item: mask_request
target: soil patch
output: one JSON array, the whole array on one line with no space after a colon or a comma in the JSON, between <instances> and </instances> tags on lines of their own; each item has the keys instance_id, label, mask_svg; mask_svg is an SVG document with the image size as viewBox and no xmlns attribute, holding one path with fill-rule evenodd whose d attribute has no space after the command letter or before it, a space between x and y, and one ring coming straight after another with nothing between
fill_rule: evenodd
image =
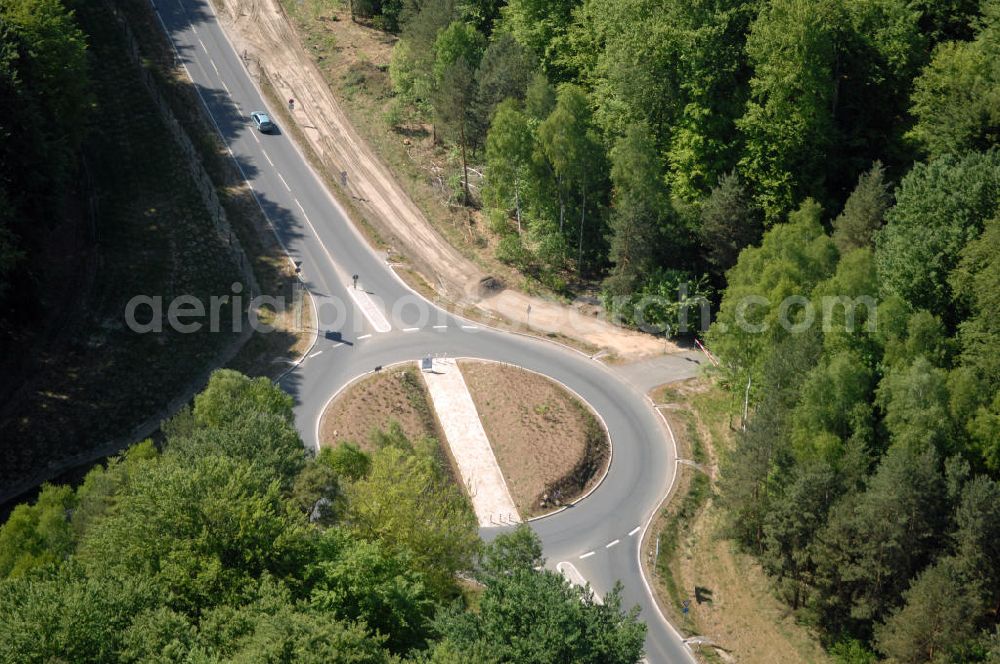
<instances>
[{"instance_id":1,"label":"soil patch","mask_svg":"<svg viewBox=\"0 0 1000 664\"><path fill-rule=\"evenodd\" d=\"M544 376L512 366L489 362L463 361L459 365L516 506L524 518L541 515L573 501L593 486L603 474L610 455L607 434L589 408L567 390Z\"/></svg>"},{"instance_id":2,"label":"soil patch","mask_svg":"<svg viewBox=\"0 0 1000 664\"><path fill-rule=\"evenodd\" d=\"M319 439L322 446L333 446L347 442L355 443L362 449L370 452L375 450L372 433L379 430L386 430L392 421L396 421L410 440L428 436L444 441L440 433L424 383L417 370L411 366L390 369L367 377L350 386L328 407L321 419Z\"/></svg>"}]
</instances>

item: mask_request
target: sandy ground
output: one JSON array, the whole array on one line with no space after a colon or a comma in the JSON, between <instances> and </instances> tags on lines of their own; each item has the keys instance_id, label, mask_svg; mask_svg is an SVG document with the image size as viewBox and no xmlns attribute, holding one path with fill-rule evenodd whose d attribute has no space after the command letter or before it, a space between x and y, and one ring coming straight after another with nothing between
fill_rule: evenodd
<instances>
[{"instance_id":1,"label":"sandy ground","mask_svg":"<svg viewBox=\"0 0 1000 664\"><path fill-rule=\"evenodd\" d=\"M424 436L438 437L424 387L415 369L399 369L388 370L363 379L351 386L334 401L322 417L320 428L320 440L322 446L332 446L347 441L357 444L366 451L373 451L370 435L374 429L385 429L392 420L399 422L403 430L411 440ZM413 382L404 377L407 373L413 377Z\"/></svg>"},{"instance_id":2,"label":"sandy ground","mask_svg":"<svg viewBox=\"0 0 1000 664\"><path fill-rule=\"evenodd\" d=\"M588 421L594 418L571 394L547 378L518 368L494 363L476 362L462 362L460 366L516 505L524 516L535 516L550 510L541 507L539 503L548 486L562 479L571 472L586 452L586 437ZM578 495L565 495L562 502L571 502ZM592 477L582 490L587 490L596 477Z\"/></svg>"},{"instance_id":3,"label":"sandy ground","mask_svg":"<svg viewBox=\"0 0 1000 664\"><path fill-rule=\"evenodd\" d=\"M681 528L673 573L682 594L692 598L690 619L683 619L675 606L663 606L676 623L695 627L696 633L725 650L707 661L734 661L743 663L804 662L826 663L830 661L814 632L796 622L789 608L772 595L770 582L758 563L751 557L735 550L733 544L723 536L724 512L716 497L717 465L718 454L730 449L732 434L723 415L728 398L704 380L694 379L652 391L651 396L659 404L671 425L683 454L689 454L691 438L695 434L702 443L706 458L705 469L712 479L712 495L691 521ZM670 502L675 506L682 499L678 493ZM660 594L661 606L668 602L666 594ZM696 601L699 594L704 601Z\"/></svg>"},{"instance_id":4,"label":"sandy ground","mask_svg":"<svg viewBox=\"0 0 1000 664\"><path fill-rule=\"evenodd\" d=\"M508 488L463 376L454 359L434 360L433 370L422 374L450 450L460 473L480 525L484 527L500 524L519 523L521 519Z\"/></svg>"},{"instance_id":5,"label":"sandy ground","mask_svg":"<svg viewBox=\"0 0 1000 664\"><path fill-rule=\"evenodd\" d=\"M380 234L404 255L441 295L459 306L472 305L516 323L525 319L529 304L531 328L569 337L628 359L664 353L664 343L651 336L626 330L569 306L508 289L485 297L479 286L486 274L441 237L399 185L390 171L375 155L368 144L360 138L300 42L277 0L213 0L218 8L221 20L238 51L246 53L249 71L259 79L264 76L276 89L280 98L296 99L294 119L333 180L339 180L341 171L348 173L347 192L358 206L372 213L369 217L376 220Z\"/></svg>"}]
</instances>

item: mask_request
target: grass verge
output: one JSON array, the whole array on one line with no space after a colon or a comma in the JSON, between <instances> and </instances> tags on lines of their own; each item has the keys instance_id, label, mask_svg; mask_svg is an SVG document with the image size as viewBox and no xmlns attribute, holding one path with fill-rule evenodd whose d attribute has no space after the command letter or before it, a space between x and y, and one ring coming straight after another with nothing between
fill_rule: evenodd
<instances>
[{"instance_id":1,"label":"grass verge","mask_svg":"<svg viewBox=\"0 0 1000 664\"><path fill-rule=\"evenodd\" d=\"M699 660L708 662L731 661L767 664L777 661L828 663L815 632L795 622L794 617L772 594L770 581L755 560L739 551L724 537L726 514L717 493L718 458L731 452L735 434L729 425L731 398L707 379L698 378L655 389L650 395L670 424L678 443L679 457L695 464L681 463L674 495L653 523L643 558L655 593L668 619L686 636L701 636L709 642L694 649ZM681 609L686 599L689 603L687 614Z\"/></svg>"}]
</instances>

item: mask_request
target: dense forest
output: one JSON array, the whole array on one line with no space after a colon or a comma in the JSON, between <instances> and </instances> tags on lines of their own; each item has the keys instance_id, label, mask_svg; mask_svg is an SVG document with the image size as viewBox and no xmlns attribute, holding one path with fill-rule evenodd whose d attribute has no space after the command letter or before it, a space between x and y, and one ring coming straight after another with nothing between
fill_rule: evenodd
<instances>
[{"instance_id":1,"label":"dense forest","mask_svg":"<svg viewBox=\"0 0 1000 664\"><path fill-rule=\"evenodd\" d=\"M497 255L559 290L573 277L601 281L605 299L627 323L640 322L629 305L654 294L676 301L681 283L688 296L708 295L718 307L707 345L721 361L719 380L731 390L740 430L738 450L723 463L722 486L734 540L758 557L799 619L815 627L840 661L953 662L998 661L1000 651L1000 318L1000 24L1000 4L993 0L492 0L354 1L354 15L400 35L389 68L401 117L432 122L436 136L459 151L463 167L483 170L482 192L464 190L465 204L478 207L501 238ZM677 323L677 305L643 312L642 322Z\"/></svg>"},{"instance_id":2,"label":"dense forest","mask_svg":"<svg viewBox=\"0 0 1000 664\"><path fill-rule=\"evenodd\" d=\"M408 441L397 425L375 435L376 452L368 454L349 444L310 457L293 427L291 398L265 378L251 379L232 371L218 371L192 405L163 426L167 438L161 452L147 440L90 472L78 487L46 486L34 504L18 506L0 532L0 662L400 662L537 662L632 663L640 658L646 631L634 612L622 611L616 589L599 605L556 573L542 569L541 544L526 526L483 546L475 518L456 484L446 477L446 463L434 440Z\"/></svg>"}]
</instances>

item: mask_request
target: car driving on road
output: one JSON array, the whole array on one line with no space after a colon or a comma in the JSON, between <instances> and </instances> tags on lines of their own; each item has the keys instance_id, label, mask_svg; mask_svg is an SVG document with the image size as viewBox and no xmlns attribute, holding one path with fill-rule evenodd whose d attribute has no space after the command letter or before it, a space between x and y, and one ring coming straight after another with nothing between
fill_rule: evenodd
<instances>
[{"instance_id":1,"label":"car driving on road","mask_svg":"<svg viewBox=\"0 0 1000 664\"><path fill-rule=\"evenodd\" d=\"M253 112L249 115L252 121L258 130L262 133L268 133L277 128L267 113L261 112Z\"/></svg>"}]
</instances>

